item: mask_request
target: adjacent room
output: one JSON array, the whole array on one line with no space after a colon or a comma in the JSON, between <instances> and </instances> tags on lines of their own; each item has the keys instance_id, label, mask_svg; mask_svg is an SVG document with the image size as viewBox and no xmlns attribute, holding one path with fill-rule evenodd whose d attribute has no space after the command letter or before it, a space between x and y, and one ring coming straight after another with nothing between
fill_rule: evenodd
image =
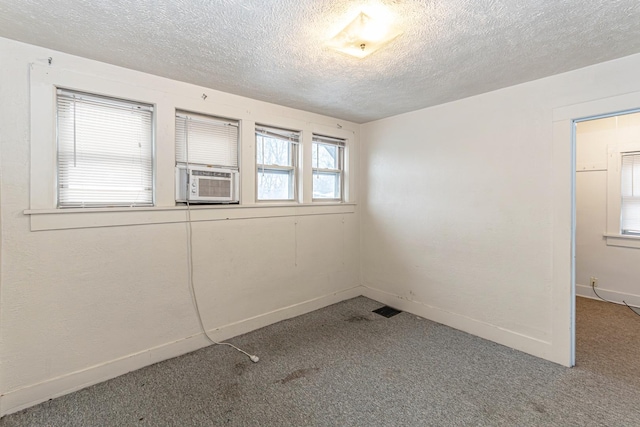
<instances>
[{"instance_id":1,"label":"adjacent room","mask_svg":"<svg viewBox=\"0 0 640 427\"><path fill-rule=\"evenodd\" d=\"M639 398L640 289L633 265L639 255L640 213L634 173L640 148L640 5L637 1L589 2L428 1L245 0L199 1L0 0L0 425L640 425Z\"/></svg>"},{"instance_id":2,"label":"adjacent room","mask_svg":"<svg viewBox=\"0 0 640 427\"><path fill-rule=\"evenodd\" d=\"M640 217L637 202L640 172L638 160L640 151L640 113L636 109L616 112L597 117L589 117L576 123L575 139L576 163L576 286L578 321L576 332L578 365L583 366L605 375L615 375L634 379L639 366L637 359L637 333L640 322L640 287L635 270L640 259L639 243Z\"/></svg>"}]
</instances>

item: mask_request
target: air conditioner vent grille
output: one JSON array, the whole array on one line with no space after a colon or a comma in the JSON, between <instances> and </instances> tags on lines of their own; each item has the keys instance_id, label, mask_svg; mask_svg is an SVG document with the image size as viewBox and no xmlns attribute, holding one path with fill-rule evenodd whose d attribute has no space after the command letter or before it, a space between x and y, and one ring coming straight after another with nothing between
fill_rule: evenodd
<instances>
[{"instance_id":1,"label":"air conditioner vent grille","mask_svg":"<svg viewBox=\"0 0 640 427\"><path fill-rule=\"evenodd\" d=\"M231 187L232 185L231 180L222 180L204 179L200 179L198 188L200 197L222 197L226 198L231 197Z\"/></svg>"}]
</instances>

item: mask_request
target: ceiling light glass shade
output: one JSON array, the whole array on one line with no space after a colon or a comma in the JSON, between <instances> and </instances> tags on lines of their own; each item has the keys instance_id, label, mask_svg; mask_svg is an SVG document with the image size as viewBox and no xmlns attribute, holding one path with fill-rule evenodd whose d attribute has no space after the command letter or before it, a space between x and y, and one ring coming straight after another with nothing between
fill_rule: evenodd
<instances>
[{"instance_id":1,"label":"ceiling light glass shade","mask_svg":"<svg viewBox=\"0 0 640 427\"><path fill-rule=\"evenodd\" d=\"M374 19L363 12L361 12L355 19L329 41L329 45L334 49L343 53L359 58L364 58L377 50L401 34L401 31L394 29L391 25L384 21L379 19Z\"/></svg>"}]
</instances>

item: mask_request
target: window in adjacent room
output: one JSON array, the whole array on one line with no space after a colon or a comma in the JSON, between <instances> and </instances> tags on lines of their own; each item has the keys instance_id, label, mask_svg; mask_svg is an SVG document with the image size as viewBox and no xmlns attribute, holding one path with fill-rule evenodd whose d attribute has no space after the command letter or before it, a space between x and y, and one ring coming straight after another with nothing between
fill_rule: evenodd
<instances>
[{"instance_id":1,"label":"window in adjacent room","mask_svg":"<svg viewBox=\"0 0 640 427\"><path fill-rule=\"evenodd\" d=\"M621 159L620 188L621 192L620 225L620 234L640 236L640 152L633 152L631 153L621 153Z\"/></svg>"},{"instance_id":2,"label":"window in adjacent room","mask_svg":"<svg viewBox=\"0 0 640 427\"><path fill-rule=\"evenodd\" d=\"M58 207L67 207L153 206L153 109L151 105L66 90L57 89L57 171Z\"/></svg>"},{"instance_id":3,"label":"window in adjacent room","mask_svg":"<svg viewBox=\"0 0 640 427\"><path fill-rule=\"evenodd\" d=\"M313 200L339 201L343 201L343 180L345 139L341 139L317 135L313 135L312 148L313 190Z\"/></svg>"},{"instance_id":4,"label":"window in adjacent room","mask_svg":"<svg viewBox=\"0 0 640 427\"><path fill-rule=\"evenodd\" d=\"M297 163L298 157L298 146L301 132L261 126L256 126L256 153L257 175L257 200L290 201L296 200Z\"/></svg>"}]
</instances>

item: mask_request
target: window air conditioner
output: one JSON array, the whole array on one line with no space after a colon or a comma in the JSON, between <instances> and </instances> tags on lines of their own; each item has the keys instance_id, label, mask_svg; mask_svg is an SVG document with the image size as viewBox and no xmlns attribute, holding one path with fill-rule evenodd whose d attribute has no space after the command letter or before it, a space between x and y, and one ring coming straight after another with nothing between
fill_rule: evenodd
<instances>
[{"instance_id":1,"label":"window air conditioner","mask_svg":"<svg viewBox=\"0 0 640 427\"><path fill-rule=\"evenodd\" d=\"M198 165L178 165L175 170L176 172L176 202L203 203L233 203L239 201L238 175L238 171L232 169L216 168Z\"/></svg>"}]
</instances>

